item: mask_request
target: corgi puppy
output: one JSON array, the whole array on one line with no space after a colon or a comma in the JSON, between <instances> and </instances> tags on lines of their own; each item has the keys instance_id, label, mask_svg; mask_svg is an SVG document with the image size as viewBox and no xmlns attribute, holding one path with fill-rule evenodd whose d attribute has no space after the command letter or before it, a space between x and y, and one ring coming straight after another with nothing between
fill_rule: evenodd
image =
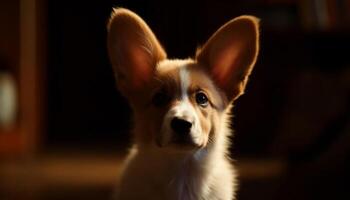
<instances>
[{"instance_id":1,"label":"corgi puppy","mask_svg":"<svg viewBox=\"0 0 350 200\"><path fill-rule=\"evenodd\" d=\"M252 16L240 16L228 22L215 32L202 48L198 49L194 58L182 59L168 59L165 51L149 27L138 15L127 9L119 8L113 9L108 26L108 36L107 41L109 57L114 70L118 89L129 102L134 114L133 118L134 126L133 133L134 145L123 165L122 174L118 183L117 192L117 199L128 200L234 200L237 187L236 172L228 156L230 129L232 103L243 93L250 74L256 61L259 48L259 20Z\"/></svg>"}]
</instances>

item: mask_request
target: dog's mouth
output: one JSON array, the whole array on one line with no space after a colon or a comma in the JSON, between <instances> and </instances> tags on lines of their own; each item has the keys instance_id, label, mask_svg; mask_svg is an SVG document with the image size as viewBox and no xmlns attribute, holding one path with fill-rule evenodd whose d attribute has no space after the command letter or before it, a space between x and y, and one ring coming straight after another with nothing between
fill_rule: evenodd
<instances>
[{"instance_id":1,"label":"dog's mouth","mask_svg":"<svg viewBox=\"0 0 350 200\"><path fill-rule=\"evenodd\" d=\"M161 148L165 148L167 147L178 150L183 151L193 150L201 147L201 145L197 143L193 137L189 134L184 135L180 135L175 133L171 133L170 132L169 137L167 140L163 138L157 138L156 141L156 145Z\"/></svg>"},{"instance_id":2,"label":"dog's mouth","mask_svg":"<svg viewBox=\"0 0 350 200\"><path fill-rule=\"evenodd\" d=\"M186 146L190 147L194 147L199 146L194 142L193 138L189 135L180 136L178 135L173 135L172 139L171 139L170 143L175 145L180 146L186 147Z\"/></svg>"}]
</instances>

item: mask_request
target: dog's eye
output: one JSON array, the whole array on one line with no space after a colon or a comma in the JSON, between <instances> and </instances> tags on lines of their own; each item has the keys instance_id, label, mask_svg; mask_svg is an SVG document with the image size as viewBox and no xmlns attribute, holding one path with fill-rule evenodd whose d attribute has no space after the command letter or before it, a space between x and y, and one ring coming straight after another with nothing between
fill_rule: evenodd
<instances>
[{"instance_id":1,"label":"dog's eye","mask_svg":"<svg viewBox=\"0 0 350 200\"><path fill-rule=\"evenodd\" d=\"M160 107L165 105L170 101L170 97L169 96L165 91L162 90L154 94L154 96L152 98L152 104L157 107Z\"/></svg>"},{"instance_id":2,"label":"dog's eye","mask_svg":"<svg viewBox=\"0 0 350 200\"><path fill-rule=\"evenodd\" d=\"M208 98L205 93L201 92L197 92L199 93L196 93L195 97L197 104L198 104L203 107L206 107L208 104Z\"/></svg>"}]
</instances>

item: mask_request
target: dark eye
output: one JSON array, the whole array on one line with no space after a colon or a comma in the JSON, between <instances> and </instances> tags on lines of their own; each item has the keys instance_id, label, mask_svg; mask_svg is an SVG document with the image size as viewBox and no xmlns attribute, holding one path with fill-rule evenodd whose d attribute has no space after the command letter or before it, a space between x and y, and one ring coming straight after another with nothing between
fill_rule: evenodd
<instances>
[{"instance_id":1,"label":"dark eye","mask_svg":"<svg viewBox=\"0 0 350 200\"><path fill-rule=\"evenodd\" d=\"M208 98L205 93L201 92L197 92L199 93L196 93L195 97L196 101L200 106L205 107L208 105Z\"/></svg>"},{"instance_id":2,"label":"dark eye","mask_svg":"<svg viewBox=\"0 0 350 200\"><path fill-rule=\"evenodd\" d=\"M154 94L154 96L152 98L152 104L157 107L160 107L166 105L170 100L170 98L168 94L163 90L161 90Z\"/></svg>"}]
</instances>

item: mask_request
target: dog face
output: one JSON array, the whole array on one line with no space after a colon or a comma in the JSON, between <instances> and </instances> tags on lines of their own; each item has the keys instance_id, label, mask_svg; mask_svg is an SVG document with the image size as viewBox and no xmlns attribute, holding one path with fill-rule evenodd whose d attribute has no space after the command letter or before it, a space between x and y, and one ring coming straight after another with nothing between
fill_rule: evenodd
<instances>
[{"instance_id":1,"label":"dog face","mask_svg":"<svg viewBox=\"0 0 350 200\"><path fill-rule=\"evenodd\" d=\"M155 133L155 140L159 146L163 147L170 146L180 146L182 150L205 147L213 132L215 123L219 113L224 109L224 103L223 98L208 75L204 72L198 64L192 60L187 60L166 60L162 61L158 64L155 77L153 81L155 86L151 98L151 109L149 113L152 113L158 121L154 125L151 132Z\"/></svg>"},{"instance_id":2,"label":"dog face","mask_svg":"<svg viewBox=\"0 0 350 200\"><path fill-rule=\"evenodd\" d=\"M109 56L115 72L118 87L121 92L129 101L134 111L135 119L135 138L139 144L150 145L156 145L160 147L168 147L186 151L205 147L217 138L221 128L226 124L225 120L230 108L230 104L243 93L249 75L256 61L258 50L258 20L250 16L244 16L233 19L220 28L197 53L195 59L177 60L167 59L165 52L152 32L143 20L135 14L125 9L114 9L108 28L108 48Z\"/></svg>"}]
</instances>

